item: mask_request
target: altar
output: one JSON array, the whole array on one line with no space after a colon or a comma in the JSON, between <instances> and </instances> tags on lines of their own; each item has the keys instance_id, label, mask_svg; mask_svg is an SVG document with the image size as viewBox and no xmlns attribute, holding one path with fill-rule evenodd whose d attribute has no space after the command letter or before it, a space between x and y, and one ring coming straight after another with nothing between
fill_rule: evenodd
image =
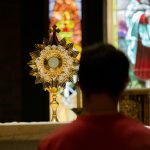
<instances>
[{"instance_id":1,"label":"altar","mask_svg":"<svg viewBox=\"0 0 150 150\"><path fill-rule=\"evenodd\" d=\"M32 123L23 122L17 123L19 122L12 122L10 123L0 123L0 150L37 150L37 146L40 140L45 137L49 134L53 132L57 129L65 125L67 123L59 123L41 122L30 122Z\"/></svg>"},{"instance_id":2,"label":"altar","mask_svg":"<svg viewBox=\"0 0 150 150\"><path fill-rule=\"evenodd\" d=\"M59 128L63 127L68 122L60 123L41 122L33 122L29 123L25 122L17 123L18 122L13 122L11 123L0 123L0 150L37 150L37 147L40 140L45 137L49 134L53 132ZM150 126L146 126L144 127L150 128Z\"/></svg>"}]
</instances>

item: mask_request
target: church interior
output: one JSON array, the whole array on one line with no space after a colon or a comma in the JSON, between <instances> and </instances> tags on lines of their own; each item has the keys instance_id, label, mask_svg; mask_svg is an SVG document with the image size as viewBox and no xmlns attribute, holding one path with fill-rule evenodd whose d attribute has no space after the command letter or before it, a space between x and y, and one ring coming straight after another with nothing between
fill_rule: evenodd
<instances>
[{"instance_id":1,"label":"church interior","mask_svg":"<svg viewBox=\"0 0 150 150\"><path fill-rule=\"evenodd\" d=\"M44 38L49 39L51 35L52 26L56 25L60 29L60 33L56 33L59 39L66 38L66 42L74 43L74 47L79 53L77 58L79 61L82 48L98 42L107 42L112 44L125 52L131 60L131 68L130 70L131 80L127 88L121 96L118 108L120 111L133 118L144 123L148 128L150 125L150 70L146 69L150 66L148 59L148 54L144 48L150 48L150 47L142 38L143 34L139 33L135 33L134 37L138 38L137 34L141 35L140 42L136 43L130 39L131 30L135 30L130 23L133 18L130 17L129 10L132 5L132 1L128 0L102 0L100 1L76 0L2 0L0 2L1 19L0 28L0 49L1 53L0 58L1 71L0 76L0 149L7 150L11 148L13 150L22 150L26 149L31 150L36 150L39 140L55 129L73 120L79 114L83 107L82 98L82 94L79 88L72 82L67 82L64 89L60 90L58 96L58 104L56 108L56 103L50 103L51 97L49 95L49 91L44 91L42 84L35 84L35 77L30 75L31 68L28 64L31 59L30 53L36 50L36 44L42 44ZM135 49L133 51L137 52L136 56L129 51L133 49L128 45L134 45ZM147 21L139 20L139 25L144 24L148 25L148 16ZM139 45L141 46L143 51L139 54ZM53 112L55 108L57 109L57 115ZM76 81L76 76L72 79ZM146 6L150 7L149 2ZM131 12L134 14L137 12Z\"/></svg>"}]
</instances>

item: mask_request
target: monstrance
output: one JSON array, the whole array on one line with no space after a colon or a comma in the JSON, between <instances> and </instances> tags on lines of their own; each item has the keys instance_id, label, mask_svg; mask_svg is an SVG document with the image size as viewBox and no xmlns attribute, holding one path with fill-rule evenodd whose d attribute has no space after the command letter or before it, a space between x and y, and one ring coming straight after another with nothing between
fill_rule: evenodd
<instances>
[{"instance_id":1,"label":"monstrance","mask_svg":"<svg viewBox=\"0 0 150 150\"><path fill-rule=\"evenodd\" d=\"M42 44L36 44L36 51L30 52L30 55L32 59L28 64L32 69L30 73L30 75L34 76L36 77L35 84L42 83L43 85L44 90L49 92L49 107L51 115L50 121L57 122L58 122L57 113L57 108L59 104L57 99L57 95L59 90L65 87L66 82L71 81L73 81L73 76L77 74L78 69L79 65L79 62L77 58L78 54L77 50L73 48L73 43L71 43L67 44L65 39L63 38L60 42L58 39L56 35L60 30L54 25L52 30L49 32L52 32L52 37L51 35L50 40L44 39Z\"/></svg>"}]
</instances>

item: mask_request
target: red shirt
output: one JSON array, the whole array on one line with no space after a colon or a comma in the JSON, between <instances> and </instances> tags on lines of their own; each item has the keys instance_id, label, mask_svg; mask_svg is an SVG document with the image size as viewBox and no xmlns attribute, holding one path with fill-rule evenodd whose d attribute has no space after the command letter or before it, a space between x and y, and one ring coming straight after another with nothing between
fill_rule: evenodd
<instances>
[{"instance_id":1,"label":"red shirt","mask_svg":"<svg viewBox=\"0 0 150 150\"><path fill-rule=\"evenodd\" d=\"M140 123L133 120L123 115L119 114L112 115L92 116L81 116L76 119L78 120L76 120L55 132L47 137L46 139L42 140L39 146L38 150L150 150L150 130L145 127Z\"/></svg>"}]
</instances>

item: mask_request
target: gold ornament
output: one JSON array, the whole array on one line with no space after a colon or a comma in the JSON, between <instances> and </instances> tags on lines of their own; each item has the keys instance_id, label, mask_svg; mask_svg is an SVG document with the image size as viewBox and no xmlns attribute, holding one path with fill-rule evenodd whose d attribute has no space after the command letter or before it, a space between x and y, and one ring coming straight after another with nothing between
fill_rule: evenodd
<instances>
[{"instance_id":1,"label":"gold ornament","mask_svg":"<svg viewBox=\"0 0 150 150\"><path fill-rule=\"evenodd\" d=\"M42 44L36 44L36 51L30 53L30 55L32 59L28 64L32 69L30 73L30 75L34 76L36 77L35 84L42 83L43 85L44 90L46 90L51 94L50 99L54 99L49 103L54 105L54 101L55 103L55 112L51 111L56 114L52 115L53 120L58 121L56 113L57 109L56 104L58 105L56 98L57 97L57 93L60 88L64 88L65 85L67 81L73 81L73 75L76 75L78 70L79 62L77 58L78 54L78 51L73 48L73 44L71 43L67 44L65 39L60 40L59 42L55 33L60 31L55 27L57 26L53 26L53 31L52 29L53 34L50 39L50 42L46 39L44 39Z\"/></svg>"}]
</instances>

